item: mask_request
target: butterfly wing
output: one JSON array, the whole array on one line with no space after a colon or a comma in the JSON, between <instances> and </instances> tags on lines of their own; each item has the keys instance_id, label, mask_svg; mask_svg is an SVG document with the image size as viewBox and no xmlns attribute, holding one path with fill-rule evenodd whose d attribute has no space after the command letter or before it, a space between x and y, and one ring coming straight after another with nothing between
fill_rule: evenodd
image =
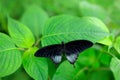
<instances>
[{"instance_id":1,"label":"butterfly wing","mask_svg":"<svg viewBox=\"0 0 120 80\"><path fill-rule=\"evenodd\" d=\"M77 58L79 54L79 53L92 46L94 44L90 41L86 40L75 40L77 41L72 41L65 44L66 56L67 60L72 64L74 64L77 59Z\"/></svg>"},{"instance_id":2,"label":"butterfly wing","mask_svg":"<svg viewBox=\"0 0 120 80\"><path fill-rule=\"evenodd\" d=\"M55 64L56 62L56 64L61 62L62 56L61 55L62 51L61 53L62 47L62 46L58 44L54 44L56 45L52 45L44 47L38 50L35 54L36 57L47 57L52 59Z\"/></svg>"}]
</instances>

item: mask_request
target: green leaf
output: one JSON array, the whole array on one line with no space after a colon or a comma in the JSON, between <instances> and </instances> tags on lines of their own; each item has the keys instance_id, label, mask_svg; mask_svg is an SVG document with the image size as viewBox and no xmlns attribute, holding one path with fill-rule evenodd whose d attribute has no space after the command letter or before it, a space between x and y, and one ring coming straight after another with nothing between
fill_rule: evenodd
<instances>
[{"instance_id":1,"label":"green leaf","mask_svg":"<svg viewBox=\"0 0 120 80\"><path fill-rule=\"evenodd\" d=\"M115 78L115 80L120 80L120 60L118 58L114 57L113 57L110 64L110 67L112 71Z\"/></svg>"},{"instance_id":2,"label":"green leaf","mask_svg":"<svg viewBox=\"0 0 120 80\"><path fill-rule=\"evenodd\" d=\"M50 60L52 59L47 59L48 61L47 60L48 64L48 69L49 79L51 80L53 76L56 71L57 67L55 67L59 65L54 64L54 62Z\"/></svg>"},{"instance_id":3,"label":"green leaf","mask_svg":"<svg viewBox=\"0 0 120 80\"><path fill-rule=\"evenodd\" d=\"M114 80L111 72L106 69L107 70L103 69L103 71L101 67L101 70L97 70L89 73L89 77L88 75L89 80L97 80L95 79L100 80Z\"/></svg>"},{"instance_id":4,"label":"green leaf","mask_svg":"<svg viewBox=\"0 0 120 80\"><path fill-rule=\"evenodd\" d=\"M97 61L97 57L96 59L97 56L95 55L96 51L93 49L91 48L84 51L85 52L80 53L78 59L77 58L77 63L81 64L85 66L90 66L94 65Z\"/></svg>"},{"instance_id":5,"label":"green leaf","mask_svg":"<svg viewBox=\"0 0 120 80\"><path fill-rule=\"evenodd\" d=\"M100 62L106 66L109 66L111 61L111 56L105 53L101 53L100 60Z\"/></svg>"},{"instance_id":6,"label":"green leaf","mask_svg":"<svg viewBox=\"0 0 120 80\"><path fill-rule=\"evenodd\" d=\"M68 61L64 61L62 64L61 63L59 67L58 67L56 72L55 75L54 75L52 80L86 80L86 78L84 72L84 70L87 68L80 68L79 66L75 65L75 69L74 66L69 63Z\"/></svg>"},{"instance_id":7,"label":"green leaf","mask_svg":"<svg viewBox=\"0 0 120 80\"><path fill-rule=\"evenodd\" d=\"M28 26L29 28L33 33L34 35L37 39L41 36L43 27L44 27L45 23L48 18L48 16L46 12L41 8L39 6L33 5L32 6L28 6L28 7L25 13L23 14L22 21L26 26L27 24L27 28Z\"/></svg>"},{"instance_id":8,"label":"green leaf","mask_svg":"<svg viewBox=\"0 0 120 80\"><path fill-rule=\"evenodd\" d=\"M61 15L59 16L53 17L50 19L49 20L47 24L46 25L43 30L42 45L45 45L43 46L47 45L61 43L61 41L67 42L69 41L81 39L90 40L94 42L101 41L99 40L103 39L108 36L109 32L107 28L99 19L92 17L84 17L82 18L70 16L65 15Z\"/></svg>"},{"instance_id":9,"label":"green leaf","mask_svg":"<svg viewBox=\"0 0 120 80\"><path fill-rule=\"evenodd\" d=\"M22 61L21 57L21 53L20 52L15 46L11 39L12 38L10 38L6 35L2 33L0 33L0 77L4 77L13 73L19 68L21 64L21 59Z\"/></svg>"},{"instance_id":10,"label":"green leaf","mask_svg":"<svg viewBox=\"0 0 120 80\"><path fill-rule=\"evenodd\" d=\"M26 71L33 79L38 80L47 80L48 74L48 67L47 60L43 58L38 58L34 57L34 54L37 49L38 48L32 48L28 50L24 53L23 60L23 65Z\"/></svg>"},{"instance_id":11,"label":"green leaf","mask_svg":"<svg viewBox=\"0 0 120 80\"><path fill-rule=\"evenodd\" d=\"M35 40L34 37L31 32L26 26L21 23L10 18L8 20L8 27L9 33L15 43L18 47L26 48L30 47L34 44Z\"/></svg>"},{"instance_id":12,"label":"green leaf","mask_svg":"<svg viewBox=\"0 0 120 80\"><path fill-rule=\"evenodd\" d=\"M100 19L105 22L109 22L108 17L107 11L103 10L105 9L101 7L101 6L93 4L91 4L86 1L81 1L79 5L80 10L83 16L89 16L96 17Z\"/></svg>"},{"instance_id":13,"label":"green leaf","mask_svg":"<svg viewBox=\"0 0 120 80\"><path fill-rule=\"evenodd\" d=\"M120 55L120 37L119 35L116 39L115 44L114 42L114 47L118 52Z\"/></svg>"},{"instance_id":14,"label":"green leaf","mask_svg":"<svg viewBox=\"0 0 120 80\"><path fill-rule=\"evenodd\" d=\"M110 46L112 45L112 41L111 41L110 37L106 37L106 38L98 42L105 45Z\"/></svg>"}]
</instances>

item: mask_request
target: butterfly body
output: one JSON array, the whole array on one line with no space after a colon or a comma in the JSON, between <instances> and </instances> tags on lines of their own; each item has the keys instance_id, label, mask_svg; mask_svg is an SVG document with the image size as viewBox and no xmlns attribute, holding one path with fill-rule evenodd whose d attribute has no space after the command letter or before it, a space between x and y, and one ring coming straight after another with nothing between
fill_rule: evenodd
<instances>
[{"instance_id":1,"label":"butterfly body","mask_svg":"<svg viewBox=\"0 0 120 80\"><path fill-rule=\"evenodd\" d=\"M74 64L77 59L77 58L79 54L79 53L92 46L94 44L90 41L86 40L74 40L76 41L72 41L67 43L62 42L61 44L56 44L47 46L42 48L38 50L35 54L36 57L47 57L52 59L54 63L60 63L62 59L62 55L66 54L65 55L68 61L72 64Z\"/></svg>"}]
</instances>

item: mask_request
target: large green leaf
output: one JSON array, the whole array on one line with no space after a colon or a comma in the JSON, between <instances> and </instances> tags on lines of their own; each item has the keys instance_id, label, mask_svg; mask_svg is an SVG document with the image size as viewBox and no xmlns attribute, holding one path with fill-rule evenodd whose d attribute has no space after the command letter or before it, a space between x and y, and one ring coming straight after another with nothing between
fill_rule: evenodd
<instances>
[{"instance_id":1,"label":"large green leaf","mask_svg":"<svg viewBox=\"0 0 120 80\"><path fill-rule=\"evenodd\" d=\"M108 18L108 14L107 13L104 9L104 8L101 7L101 6L93 4L91 4L86 1L81 1L79 5L80 9L80 13L81 12L83 16L89 16L96 17L100 19L105 22L109 22Z\"/></svg>"},{"instance_id":2,"label":"large green leaf","mask_svg":"<svg viewBox=\"0 0 120 80\"><path fill-rule=\"evenodd\" d=\"M54 74L56 75L54 75L52 80L86 80L86 78L84 72L84 70L87 68L80 68L80 67L75 65L75 69L74 66L69 63L68 61L64 61L57 69L56 73Z\"/></svg>"},{"instance_id":3,"label":"large green leaf","mask_svg":"<svg viewBox=\"0 0 120 80\"><path fill-rule=\"evenodd\" d=\"M26 48L30 47L34 44L35 40L31 32L26 26L21 23L10 18L8 20L8 27L9 33L12 38L17 46L20 47Z\"/></svg>"},{"instance_id":4,"label":"large green leaf","mask_svg":"<svg viewBox=\"0 0 120 80\"><path fill-rule=\"evenodd\" d=\"M14 72L20 67L21 63L21 53L20 52L15 46L11 39L12 38L10 38L6 35L2 33L0 33L0 77L3 77L13 73Z\"/></svg>"},{"instance_id":5,"label":"large green leaf","mask_svg":"<svg viewBox=\"0 0 120 80\"><path fill-rule=\"evenodd\" d=\"M48 45L52 44L61 43L61 41L65 41L64 42L80 39L83 39L90 40L94 42L96 42L106 37L107 35L108 37L109 32L107 28L99 19L92 17L84 17L82 18L70 16L65 15L61 15L59 16L53 17L50 19L49 20L47 24L46 25L43 30L42 45Z\"/></svg>"},{"instance_id":6,"label":"large green leaf","mask_svg":"<svg viewBox=\"0 0 120 80\"><path fill-rule=\"evenodd\" d=\"M33 79L38 80L47 80L48 74L48 69L47 60L43 58L38 58L34 57L34 54L37 49L38 48L32 48L28 50L24 53L23 60L23 65L26 71Z\"/></svg>"},{"instance_id":7,"label":"large green leaf","mask_svg":"<svg viewBox=\"0 0 120 80\"><path fill-rule=\"evenodd\" d=\"M43 28L45 23L48 18L48 17L47 13L42 9L38 7L40 6L33 5L32 6L28 6L28 7L25 13L23 14L22 21L26 26L27 24L27 28L28 26L33 33L37 39L41 36L42 31L42 27Z\"/></svg>"},{"instance_id":8,"label":"large green leaf","mask_svg":"<svg viewBox=\"0 0 120 80\"><path fill-rule=\"evenodd\" d=\"M119 54L120 52L120 35L118 38L117 36L115 43L114 42L114 47L118 52Z\"/></svg>"},{"instance_id":9,"label":"large green leaf","mask_svg":"<svg viewBox=\"0 0 120 80\"><path fill-rule=\"evenodd\" d=\"M120 80L120 60L118 58L114 57L113 57L110 64L110 67L114 75L115 79L116 80Z\"/></svg>"}]
</instances>

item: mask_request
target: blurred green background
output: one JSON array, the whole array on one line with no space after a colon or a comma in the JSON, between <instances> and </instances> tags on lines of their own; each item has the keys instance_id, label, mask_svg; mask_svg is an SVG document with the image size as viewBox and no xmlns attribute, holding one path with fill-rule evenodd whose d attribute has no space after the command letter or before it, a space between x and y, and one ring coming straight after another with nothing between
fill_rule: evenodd
<instances>
[{"instance_id":1,"label":"blurred green background","mask_svg":"<svg viewBox=\"0 0 120 80\"><path fill-rule=\"evenodd\" d=\"M7 20L7 16L9 16L15 19L20 21L25 14L25 13L31 5L36 5L40 7L47 13L49 17L62 14L67 14L76 16L80 17L85 16L89 16L96 17L103 21L107 26L110 31L110 32L112 36L111 38L114 43L115 38L120 34L120 0L0 0L0 32L3 32L8 34L7 25L8 25ZM96 62L94 63L94 57L95 58L96 57L91 55L91 63L87 64L84 63L87 63L87 60L85 59L86 62L79 62L82 64L88 66L92 64L94 64L95 65L91 65L96 68L97 67L100 65L102 66L102 65L106 67L100 68L102 70L96 70L96 72L93 72L95 71L91 69L90 72L92 74L87 75L87 77L91 77L92 78L87 80L114 80L112 72L110 71L108 67L109 67L111 57L108 55L97 54L99 55L95 55L99 57L101 57L97 60L101 63L99 64ZM6 77L2 78L2 80L32 80L34 79L30 78L24 70L22 66L21 68L14 73ZM100 48L101 46L95 46L95 52L93 52L90 50L91 52L89 52L94 54L95 53L106 53L107 49L105 48L107 47L102 45L102 49ZM81 56L81 58L85 58L82 56L90 56L90 54L86 54L86 55ZM102 76L102 77L104 76L106 78L101 78L99 77ZM113 51L114 53L118 53L114 50ZM108 57L108 60L106 60L106 57ZM101 75L100 76L97 76L97 75ZM52 75L52 72L51 73ZM106 76L107 75L109 76Z\"/></svg>"},{"instance_id":2,"label":"blurred green background","mask_svg":"<svg viewBox=\"0 0 120 80\"><path fill-rule=\"evenodd\" d=\"M16 19L20 20L22 16L30 5L37 5L41 7L42 9L46 11L49 16L52 16L62 14L68 14L78 16L93 16L98 18L102 20L108 27L112 32L116 32L117 33L116 29L120 27L118 27L120 24L119 20L120 18L119 14L120 12L120 5L119 7L120 0L0 0L0 31L5 32L7 32L7 27L6 29L7 23L6 19L7 15L9 15L15 19Z\"/></svg>"}]
</instances>

